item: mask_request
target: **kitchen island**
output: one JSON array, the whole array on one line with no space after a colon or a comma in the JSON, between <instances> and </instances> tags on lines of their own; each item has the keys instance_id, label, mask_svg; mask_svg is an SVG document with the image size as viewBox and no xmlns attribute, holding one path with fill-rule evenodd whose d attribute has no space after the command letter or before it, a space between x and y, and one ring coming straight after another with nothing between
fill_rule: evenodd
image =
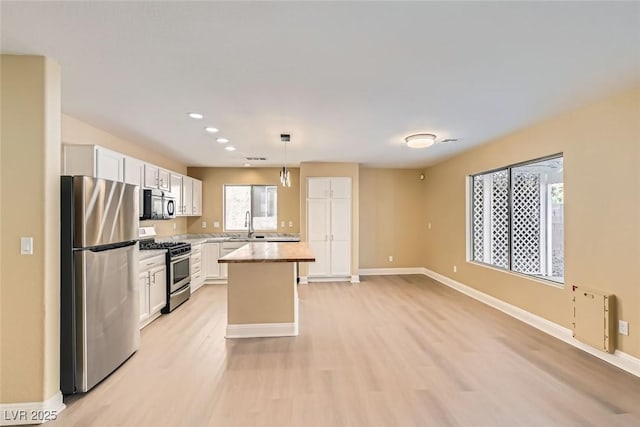
<instances>
[{"instance_id":1,"label":"kitchen island","mask_svg":"<svg viewBox=\"0 0 640 427\"><path fill-rule=\"evenodd\" d=\"M315 262L315 257L307 242L284 243L268 242L251 242L219 259L218 263L228 263L227 318L226 338L240 338L294 336L298 335L298 313L297 266L298 262Z\"/></svg>"}]
</instances>

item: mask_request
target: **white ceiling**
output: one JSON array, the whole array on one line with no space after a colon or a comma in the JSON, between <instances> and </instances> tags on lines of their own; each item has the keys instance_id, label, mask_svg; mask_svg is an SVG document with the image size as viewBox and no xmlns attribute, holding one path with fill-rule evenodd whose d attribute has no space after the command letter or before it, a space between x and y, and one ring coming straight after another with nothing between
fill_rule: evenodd
<instances>
[{"instance_id":1,"label":"white ceiling","mask_svg":"<svg viewBox=\"0 0 640 427\"><path fill-rule=\"evenodd\" d=\"M414 167L427 165L586 102L640 82L640 2L258 2L1 2L1 52L46 55L58 61L62 68L62 111L114 134L163 151L167 155L194 166L241 166L244 156L266 156L268 166L283 162L283 148L278 135L285 130L293 136L287 152L289 165L305 161L346 161L378 166ZM443 144L422 151L405 148L402 137L415 132L435 132L439 138L461 138L459 143ZM239 151L228 153L202 127L213 124ZM206 119L196 122L185 115L190 111L202 112Z\"/></svg>"}]
</instances>

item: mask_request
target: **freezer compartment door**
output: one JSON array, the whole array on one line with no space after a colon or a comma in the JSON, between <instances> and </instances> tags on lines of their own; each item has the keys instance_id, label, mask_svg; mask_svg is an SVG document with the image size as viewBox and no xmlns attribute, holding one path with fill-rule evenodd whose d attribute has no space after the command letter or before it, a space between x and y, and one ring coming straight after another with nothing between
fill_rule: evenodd
<instances>
[{"instance_id":1,"label":"freezer compartment door","mask_svg":"<svg viewBox=\"0 0 640 427\"><path fill-rule=\"evenodd\" d=\"M128 359L139 347L139 330L138 251L138 243L127 246L106 250L84 250L75 252L76 280L76 291L79 302L76 315L78 331L77 335L76 370L76 391L86 392L98 383Z\"/></svg>"},{"instance_id":2,"label":"freezer compartment door","mask_svg":"<svg viewBox=\"0 0 640 427\"><path fill-rule=\"evenodd\" d=\"M105 245L138 239L139 213L139 190L137 186L114 181L83 176L77 176L73 178L74 228L74 248L84 248Z\"/></svg>"}]
</instances>

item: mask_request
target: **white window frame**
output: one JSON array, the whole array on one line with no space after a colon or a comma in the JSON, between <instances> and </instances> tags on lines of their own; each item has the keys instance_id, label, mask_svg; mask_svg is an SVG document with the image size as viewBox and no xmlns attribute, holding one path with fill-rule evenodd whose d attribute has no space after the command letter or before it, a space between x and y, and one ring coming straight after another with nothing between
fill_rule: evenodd
<instances>
[{"instance_id":1,"label":"white window frame","mask_svg":"<svg viewBox=\"0 0 640 427\"><path fill-rule=\"evenodd\" d=\"M250 187L250 208L253 222L253 213L254 209L253 202L253 187L275 187L276 191L276 224L275 228L271 229L254 229L254 232L277 232L278 228L278 215L279 211L278 206L277 191L278 187L277 184L223 184L222 197L222 202L223 210L222 214L223 218L223 232L245 232L249 231L245 228L241 229L228 229L226 224L227 220L226 203L226 187Z\"/></svg>"},{"instance_id":2,"label":"white window frame","mask_svg":"<svg viewBox=\"0 0 640 427\"><path fill-rule=\"evenodd\" d=\"M511 170L518 167L549 160L560 158L564 159L564 153L559 153L526 161L472 174L468 176L465 183L466 209L465 215L466 231L465 235L466 245L466 262L472 264L525 278L556 287L563 288L567 278L562 282L548 279L543 276L532 275L512 270L512 232L511 228L512 204L512 199ZM506 169L509 181L509 251L508 249L509 264L508 268L504 268L491 264L480 261L474 260L473 235L473 180L475 176L489 174ZM546 192L542 196L548 199L543 205L549 218L552 207L550 202L551 194L551 186L549 185ZM547 247L544 248L544 259L541 259L542 263L551 262L551 242L547 242ZM552 227L552 221L547 221L546 215L542 215L542 221L546 229ZM485 234L485 251L486 249L486 241L491 238Z\"/></svg>"}]
</instances>

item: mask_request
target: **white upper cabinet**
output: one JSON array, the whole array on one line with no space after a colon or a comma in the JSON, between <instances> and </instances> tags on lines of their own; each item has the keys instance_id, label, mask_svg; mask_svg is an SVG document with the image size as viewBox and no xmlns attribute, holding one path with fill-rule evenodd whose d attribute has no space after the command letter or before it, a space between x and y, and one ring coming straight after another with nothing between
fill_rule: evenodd
<instances>
[{"instance_id":1,"label":"white upper cabinet","mask_svg":"<svg viewBox=\"0 0 640 427\"><path fill-rule=\"evenodd\" d=\"M124 182L130 184L141 186L143 181L144 167L144 163L137 159L131 157L125 156L124 161Z\"/></svg>"},{"instance_id":2,"label":"white upper cabinet","mask_svg":"<svg viewBox=\"0 0 640 427\"><path fill-rule=\"evenodd\" d=\"M77 145L65 144L62 148L62 175L81 175L112 180L140 186L141 188L158 189L169 193L176 201L176 214L180 216L202 216L202 181L163 169L159 167L96 145Z\"/></svg>"},{"instance_id":3,"label":"white upper cabinet","mask_svg":"<svg viewBox=\"0 0 640 427\"><path fill-rule=\"evenodd\" d=\"M104 148L93 145L64 145L62 156L62 173L65 175L82 175L122 182L124 179L124 155Z\"/></svg>"},{"instance_id":4,"label":"white upper cabinet","mask_svg":"<svg viewBox=\"0 0 640 427\"><path fill-rule=\"evenodd\" d=\"M184 176L182 180L182 195L183 215L189 216L192 215L193 209L192 199L193 185L193 178L186 176Z\"/></svg>"},{"instance_id":5,"label":"white upper cabinet","mask_svg":"<svg viewBox=\"0 0 640 427\"><path fill-rule=\"evenodd\" d=\"M148 164L144 164L144 187L152 189L159 189L165 191L170 191L170 175L169 171L160 168L154 165Z\"/></svg>"},{"instance_id":6,"label":"white upper cabinet","mask_svg":"<svg viewBox=\"0 0 640 427\"><path fill-rule=\"evenodd\" d=\"M182 188L183 176L178 174L171 173L170 178L170 192L173 198L175 199L176 213L179 216L184 215L183 209L182 194Z\"/></svg>"},{"instance_id":7,"label":"white upper cabinet","mask_svg":"<svg viewBox=\"0 0 640 427\"><path fill-rule=\"evenodd\" d=\"M149 164L144 164L144 187L154 189L158 189L158 174L159 168Z\"/></svg>"},{"instance_id":8,"label":"white upper cabinet","mask_svg":"<svg viewBox=\"0 0 640 427\"><path fill-rule=\"evenodd\" d=\"M192 199L192 215L197 216L202 216L202 181L193 178Z\"/></svg>"},{"instance_id":9,"label":"white upper cabinet","mask_svg":"<svg viewBox=\"0 0 640 427\"><path fill-rule=\"evenodd\" d=\"M96 177L109 180L123 182L124 180L124 157L122 154L102 148L96 148Z\"/></svg>"},{"instance_id":10,"label":"white upper cabinet","mask_svg":"<svg viewBox=\"0 0 640 427\"><path fill-rule=\"evenodd\" d=\"M182 211L181 215L186 216L202 216L202 181L186 176L182 176Z\"/></svg>"},{"instance_id":11,"label":"white upper cabinet","mask_svg":"<svg viewBox=\"0 0 640 427\"><path fill-rule=\"evenodd\" d=\"M163 169L159 169L158 172L158 188L161 190L165 191L169 191L171 190L170 183L170 175L169 171Z\"/></svg>"}]
</instances>

